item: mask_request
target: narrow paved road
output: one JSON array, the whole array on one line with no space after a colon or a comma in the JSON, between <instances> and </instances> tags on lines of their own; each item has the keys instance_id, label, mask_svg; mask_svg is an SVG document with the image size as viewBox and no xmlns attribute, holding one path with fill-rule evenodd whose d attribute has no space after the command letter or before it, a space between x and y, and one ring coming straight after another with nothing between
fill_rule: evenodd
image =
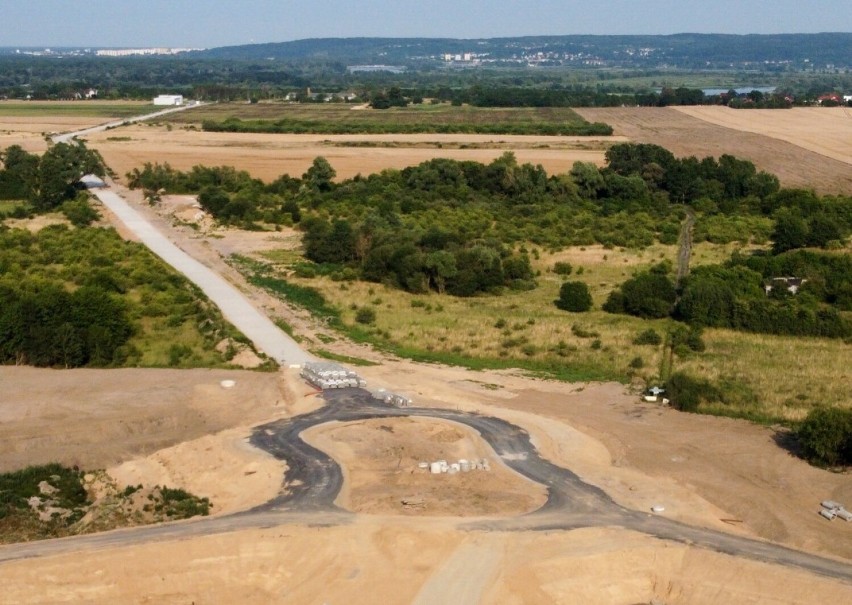
<instances>
[{"instance_id":1,"label":"narrow paved road","mask_svg":"<svg viewBox=\"0 0 852 605\"><path fill-rule=\"evenodd\" d=\"M279 328L264 314L256 308L233 286L216 273L193 258L174 244L142 215L131 207L129 203L116 193L107 189L93 189L92 193L124 223L148 248L198 286L220 309L225 317L255 344L256 348L281 364L301 364L314 358L302 349L297 343Z\"/></svg>"},{"instance_id":2,"label":"narrow paved road","mask_svg":"<svg viewBox=\"0 0 852 605\"><path fill-rule=\"evenodd\" d=\"M205 103L196 103L196 104L173 107L148 114L110 122L73 132L65 133L53 136L52 139L54 143L68 143L73 139L78 137L105 131L109 129L116 128L129 124L148 120L172 113L178 112L205 105Z\"/></svg>"}]
</instances>

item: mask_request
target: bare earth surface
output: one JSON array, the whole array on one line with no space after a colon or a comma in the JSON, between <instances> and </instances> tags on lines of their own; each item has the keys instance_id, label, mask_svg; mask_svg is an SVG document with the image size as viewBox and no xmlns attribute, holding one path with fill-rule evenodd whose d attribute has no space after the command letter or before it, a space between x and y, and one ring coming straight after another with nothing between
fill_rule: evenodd
<instances>
[{"instance_id":1,"label":"bare earth surface","mask_svg":"<svg viewBox=\"0 0 852 605\"><path fill-rule=\"evenodd\" d=\"M458 603L637 603L656 598L665 603L749 602L784 603L842 602L850 586L797 571L740 560L615 529L587 529L568 532L483 532L462 529L452 516L430 516L442 509L399 511L398 499L423 498L430 507L446 492L447 506L475 512L477 485L466 494L445 480L475 481L476 476L431 476L415 472L409 464L433 451L443 456L497 457L472 432L435 420L380 419L357 424L320 426L309 439L334 454L347 470L349 485L342 496L353 509L368 513L340 526L319 527L296 524L125 547L115 546L0 565L5 598L17 603L92 602L241 602L253 598L272 603L445 603L448 594ZM850 525L824 522L816 513L819 498L852 499L848 478L808 467L771 443L771 431L742 422L680 414L638 402L618 385L570 385L532 380L501 371L480 373L401 362L365 370L374 386L390 379L408 385L418 404L475 410L507 419L528 430L541 453L602 487L618 501L643 510L649 502L666 505L666 516L747 535L758 535L813 552L850 559ZM85 410L89 435L56 444L45 438L41 447L53 447L50 459L76 459L87 449L89 465L102 465L119 454L127 461L110 469L129 480L180 480L234 511L258 502L227 495L245 489L268 495L281 486L264 453L241 450L246 427L262 417L275 418L314 409L319 401L287 371L279 374L221 372L236 381L242 397L220 388L217 372L152 370L60 372L3 367L3 385L15 384L19 403L25 390L36 391L40 404L12 406L16 413L4 412L4 422L16 420L15 428L2 438L5 445L26 444L58 421L53 409L64 404L64 426L74 427L75 410ZM237 428L142 455L113 449L128 433L107 411L127 408L128 417L170 413L173 418L199 412ZM162 439L182 439L164 423L161 433L138 435L138 451L161 448ZM136 398L159 404L151 410L132 410ZM512 495L526 480L514 479L500 488ZM518 514L517 500L502 503L503 514ZM89 402L100 402L101 417L90 414Z\"/></svg>"},{"instance_id":2,"label":"bare earth surface","mask_svg":"<svg viewBox=\"0 0 852 605\"><path fill-rule=\"evenodd\" d=\"M847 133L851 119L831 108L813 108L813 113L800 114L793 110L734 110L720 107L703 109L694 116L675 108L577 108L577 112L589 121L604 121L614 127L615 134L628 137L631 141L661 145L679 156L716 156L728 154L752 161L758 168L777 175L783 186L809 188L821 193L849 193L852 189L852 169L848 160L852 138L838 137L838 133ZM835 157L846 157L845 162Z\"/></svg>"},{"instance_id":3,"label":"bare earth surface","mask_svg":"<svg viewBox=\"0 0 852 605\"><path fill-rule=\"evenodd\" d=\"M270 182L283 174L301 176L317 156L324 156L336 170L338 179L373 173L389 168L402 169L437 157L488 162L513 149L519 162L541 163L549 173L568 172L575 161L593 162L603 166L605 145L625 139L606 137L545 137L518 135L310 135L231 133L214 133L176 129L169 131L164 127L152 125L136 125L120 129L120 135L131 140L112 140L118 131L110 131L89 136L90 145L100 151L109 166L121 177L134 168L140 168L147 162L168 162L172 167L185 170L197 165L227 165L248 171L256 177ZM343 143L355 144L359 142L394 146L336 146ZM479 148L460 149L461 144Z\"/></svg>"},{"instance_id":4,"label":"bare earth surface","mask_svg":"<svg viewBox=\"0 0 852 605\"><path fill-rule=\"evenodd\" d=\"M499 462L493 450L469 428L462 425L424 418L404 418L400 419L379 419L350 423L324 425L303 433L307 442L331 455L345 470L345 486L336 503L343 508L357 512L374 514L439 515L458 517L491 515L519 514L537 509L546 501L545 489L515 473ZM469 461L488 459L490 471L476 470L451 474L431 474L428 469L419 468L419 462L443 460L452 463L461 459Z\"/></svg>"},{"instance_id":5,"label":"bare earth surface","mask_svg":"<svg viewBox=\"0 0 852 605\"><path fill-rule=\"evenodd\" d=\"M816 153L852 165L852 115L846 107L803 107L786 110L736 110L721 106L696 106L694 107L677 107L678 111L707 122L726 128L763 135L782 140Z\"/></svg>"}]
</instances>

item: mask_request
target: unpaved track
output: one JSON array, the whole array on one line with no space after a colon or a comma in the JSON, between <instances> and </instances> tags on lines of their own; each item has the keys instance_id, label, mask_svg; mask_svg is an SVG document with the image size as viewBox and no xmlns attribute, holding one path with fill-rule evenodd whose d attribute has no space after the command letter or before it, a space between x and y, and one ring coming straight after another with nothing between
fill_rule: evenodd
<instances>
[{"instance_id":1,"label":"unpaved track","mask_svg":"<svg viewBox=\"0 0 852 605\"><path fill-rule=\"evenodd\" d=\"M462 543L455 551L422 587L412 605L445 605L451 603L458 605L474 605L481 602L483 594L490 584L500 564L501 554L498 549L500 545L495 536L476 536Z\"/></svg>"}]
</instances>

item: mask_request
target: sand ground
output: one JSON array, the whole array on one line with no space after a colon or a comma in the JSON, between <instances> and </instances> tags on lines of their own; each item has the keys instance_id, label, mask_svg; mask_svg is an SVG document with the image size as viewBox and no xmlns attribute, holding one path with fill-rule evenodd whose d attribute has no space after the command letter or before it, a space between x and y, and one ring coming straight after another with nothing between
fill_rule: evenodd
<instances>
[{"instance_id":1,"label":"sand ground","mask_svg":"<svg viewBox=\"0 0 852 605\"><path fill-rule=\"evenodd\" d=\"M272 603L442 603L448 594L485 603L639 603L656 598L663 603L811 603L842 599L850 587L792 570L742 561L613 529L536 533L475 532L461 529L449 509L475 514L476 497L497 488L508 497L499 513L517 514L530 506L521 496L538 498L522 478L489 474L487 485L435 485L434 479L477 481L477 476L435 477L412 468L414 461L433 453L443 456L489 456L488 447L469 430L435 420L396 419L320 427L308 438L340 460L349 481L338 503L361 513L352 524L319 528L294 524L192 539L88 551L0 565L5 597L16 603L88 602L233 603L254 599ZM639 402L619 385L569 385L526 378L507 372L475 372L400 362L363 369L373 385L406 384L418 405L440 405L498 415L524 427L543 454L606 489L617 501L643 510L650 503L663 503L670 517L746 535L765 537L812 552L849 559L852 525L825 522L816 513L820 498L852 499L848 478L809 467L777 448L768 429L739 421L681 414ZM287 370L278 373L148 370L56 371L6 367L0 376L15 405L2 405L5 453L51 451L47 458L105 466L120 458L109 470L130 481L184 481L194 491L213 497L217 513L254 505L280 487L280 464L244 444L250 424L314 409L320 401ZM228 426L215 434L187 440L184 426L156 421L167 409L169 418L197 417L201 432ZM402 499L423 498L427 509L398 510ZM243 388L239 397L217 384L226 375ZM136 419L131 432L115 415ZM114 447L135 434L135 447ZM73 429L77 422L88 427L87 433Z\"/></svg>"}]
</instances>

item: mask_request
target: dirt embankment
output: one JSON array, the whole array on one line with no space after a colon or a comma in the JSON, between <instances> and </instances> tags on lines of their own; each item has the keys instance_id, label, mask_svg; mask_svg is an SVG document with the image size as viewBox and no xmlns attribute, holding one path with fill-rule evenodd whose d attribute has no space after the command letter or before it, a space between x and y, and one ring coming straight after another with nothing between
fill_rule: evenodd
<instances>
[{"instance_id":1,"label":"dirt embankment","mask_svg":"<svg viewBox=\"0 0 852 605\"><path fill-rule=\"evenodd\" d=\"M784 110L772 110L768 115L754 114L756 127L747 132L754 110L729 110L725 108L714 108L718 111L736 112L737 123L730 121L711 123L709 114L701 113L701 119L674 108L578 108L577 112L589 121L603 121L613 126L616 135L623 135L636 142L657 144L667 148L678 156L718 156L728 154L751 161L760 169L777 175L783 186L807 188L826 194L848 193L852 188L852 170L849 163L836 159L839 149L845 158L852 154L852 137L836 140L835 128L849 129L846 123L831 119L809 119L809 127L786 121L796 115ZM824 137L825 144L820 147L818 141ZM816 141L818 152L810 149Z\"/></svg>"},{"instance_id":2,"label":"dirt embankment","mask_svg":"<svg viewBox=\"0 0 852 605\"><path fill-rule=\"evenodd\" d=\"M0 390L3 394L0 409L0 471L14 470L28 465L56 462L88 469L102 468L233 427L246 427L286 413L288 387L279 374L228 370L166 370L144 369L96 370L53 370L0 366ZM231 389L222 388L220 380L233 379L237 385Z\"/></svg>"}]
</instances>

